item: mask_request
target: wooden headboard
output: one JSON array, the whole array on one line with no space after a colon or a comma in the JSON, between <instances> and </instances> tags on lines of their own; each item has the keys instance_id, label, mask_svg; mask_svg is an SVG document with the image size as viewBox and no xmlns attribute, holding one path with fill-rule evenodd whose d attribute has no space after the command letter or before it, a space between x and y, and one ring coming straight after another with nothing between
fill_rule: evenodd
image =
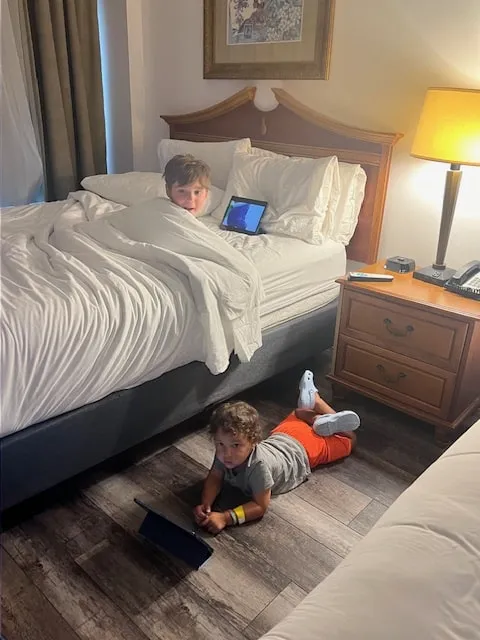
<instances>
[{"instance_id":1,"label":"wooden headboard","mask_svg":"<svg viewBox=\"0 0 480 640\"><path fill-rule=\"evenodd\" d=\"M282 89L272 89L278 103L276 108L267 112L258 110L254 104L255 87L248 87L221 102L203 110L187 114L161 117L170 125L170 138L204 142L223 141L238 138L250 137L253 146L292 156L319 157L335 155L342 161L361 164L367 174L366 194L355 233L347 249L349 259L370 263L376 262L383 216L383 212L393 146L402 134L376 132L351 127L327 118L300 103Z\"/></svg>"}]
</instances>

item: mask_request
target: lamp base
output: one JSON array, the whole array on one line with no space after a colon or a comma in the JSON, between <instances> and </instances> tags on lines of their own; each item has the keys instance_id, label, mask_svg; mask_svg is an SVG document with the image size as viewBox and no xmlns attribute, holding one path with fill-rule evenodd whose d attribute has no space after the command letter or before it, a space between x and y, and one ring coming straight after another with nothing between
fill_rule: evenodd
<instances>
[{"instance_id":1,"label":"lamp base","mask_svg":"<svg viewBox=\"0 0 480 640\"><path fill-rule=\"evenodd\" d=\"M433 266L429 266L418 270L414 271L413 278L418 279L431 284L443 287L446 283L455 273L455 269L445 267L444 269L439 269Z\"/></svg>"}]
</instances>

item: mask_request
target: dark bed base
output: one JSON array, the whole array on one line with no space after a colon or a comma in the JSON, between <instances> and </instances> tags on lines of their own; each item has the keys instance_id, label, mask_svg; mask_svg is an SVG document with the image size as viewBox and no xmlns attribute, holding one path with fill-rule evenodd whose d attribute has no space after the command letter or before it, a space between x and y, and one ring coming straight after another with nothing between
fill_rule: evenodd
<instances>
[{"instance_id":1,"label":"dark bed base","mask_svg":"<svg viewBox=\"0 0 480 640\"><path fill-rule=\"evenodd\" d=\"M101 400L9 435L0 440L2 498L1 507L5 510L181 422L206 408L264 380L331 346L333 342L337 301L333 301L325 307L265 331L262 348L255 353L250 363L241 364L235 357L226 373L217 376L211 375L203 364L195 362L171 371L156 379L134 388L113 393Z\"/></svg>"}]
</instances>

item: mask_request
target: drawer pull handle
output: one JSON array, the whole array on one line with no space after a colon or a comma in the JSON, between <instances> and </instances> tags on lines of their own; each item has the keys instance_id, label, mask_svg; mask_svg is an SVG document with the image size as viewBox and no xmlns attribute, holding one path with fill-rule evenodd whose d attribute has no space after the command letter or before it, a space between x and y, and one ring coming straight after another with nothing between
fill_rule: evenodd
<instances>
[{"instance_id":1,"label":"drawer pull handle","mask_svg":"<svg viewBox=\"0 0 480 640\"><path fill-rule=\"evenodd\" d=\"M384 366L380 364L377 364L376 367L384 381L389 384L398 384L401 380L407 377L406 373L400 372L394 377L389 375L386 370Z\"/></svg>"},{"instance_id":2,"label":"drawer pull handle","mask_svg":"<svg viewBox=\"0 0 480 640\"><path fill-rule=\"evenodd\" d=\"M396 328L392 321L388 318L385 318L384 321L385 326L388 332L396 337L405 337L414 331L414 327L411 325L406 325L405 329L400 329Z\"/></svg>"}]
</instances>

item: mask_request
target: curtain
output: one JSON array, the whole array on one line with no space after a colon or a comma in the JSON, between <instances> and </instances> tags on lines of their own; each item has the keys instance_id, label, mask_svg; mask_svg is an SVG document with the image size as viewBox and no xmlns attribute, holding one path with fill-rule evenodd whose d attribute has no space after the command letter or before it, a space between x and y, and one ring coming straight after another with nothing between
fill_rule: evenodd
<instances>
[{"instance_id":1,"label":"curtain","mask_svg":"<svg viewBox=\"0 0 480 640\"><path fill-rule=\"evenodd\" d=\"M15 38L17 45L17 51L23 74L30 111L32 118L32 122L39 150L43 152L43 138L41 128L41 117L38 87L36 80L33 53L32 38L30 28L27 0L8 0Z\"/></svg>"},{"instance_id":2,"label":"curtain","mask_svg":"<svg viewBox=\"0 0 480 640\"><path fill-rule=\"evenodd\" d=\"M106 172L105 130L97 10L97 0L27 0L34 57L40 102L44 151L44 167L46 200L64 199L69 191L77 189L82 177Z\"/></svg>"},{"instance_id":3,"label":"curtain","mask_svg":"<svg viewBox=\"0 0 480 640\"><path fill-rule=\"evenodd\" d=\"M20 205L43 199L43 181L42 144L39 114L38 92L34 81L32 50L29 45L28 18L24 0L1 0L1 10L0 89L1 93L0 112L0 206Z\"/></svg>"}]
</instances>

